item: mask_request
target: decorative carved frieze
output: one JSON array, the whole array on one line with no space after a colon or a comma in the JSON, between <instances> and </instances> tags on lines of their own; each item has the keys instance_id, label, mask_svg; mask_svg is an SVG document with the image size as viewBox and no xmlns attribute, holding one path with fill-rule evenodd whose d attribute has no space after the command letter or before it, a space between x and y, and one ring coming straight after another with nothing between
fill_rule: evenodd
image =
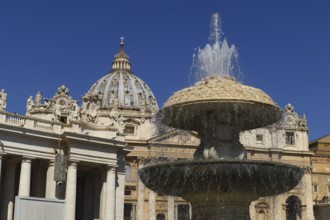
<instances>
[{"instance_id":1,"label":"decorative carved frieze","mask_svg":"<svg viewBox=\"0 0 330 220\"><path fill-rule=\"evenodd\" d=\"M81 112L83 121L90 123L95 123L95 125L98 121L99 113L98 111L102 105L103 94L100 92L99 92L95 94L89 93L82 97L83 102L82 106L82 110Z\"/></svg>"},{"instance_id":2,"label":"decorative carved frieze","mask_svg":"<svg viewBox=\"0 0 330 220\"><path fill-rule=\"evenodd\" d=\"M304 114L300 117L295 111L293 106L290 103L286 105L284 110L282 119L278 124L278 126L286 128L291 129L308 130L307 122L305 114Z\"/></svg>"},{"instance_id":3,"label":"decorative carved frieze","mask_svg":"<svg viewBox=\"0 0 330 220\"><path fill-rule=\"evenodd\" d=\"M45 119L49 119L60 122L67 123L71 120L78 120L80 117L80 108L77 101L72 99L72 98L69 94L69 89L63 85L57 89L56 94L51 98L43 98L41 93L38 91L33 100L33 96L31 96L27 99L26 110L26 115L34 115L36 116L45 115ZM48 114L51 117L47 117Z\"/></svg>"}]
</instances>

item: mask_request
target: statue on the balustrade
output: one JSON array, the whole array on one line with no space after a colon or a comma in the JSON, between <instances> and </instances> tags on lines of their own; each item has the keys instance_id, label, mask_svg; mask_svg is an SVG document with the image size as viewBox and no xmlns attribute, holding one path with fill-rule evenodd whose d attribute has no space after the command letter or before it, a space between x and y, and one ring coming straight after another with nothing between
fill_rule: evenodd
<instances>
[{"instance_id":1,"label":"statue on the balustrade","mask_svg":"<svg viewBox=\"0 0 330 220\"><path fill-rule=\"evenodd\" d=\"M41 105L42 96L39 90L35 96L35 105L36 107L40 107Z\"/></svg>"},{"instance_id":2,"label":"statue on the balustrade","mask_svg":"<svg viewBox=\"0 0 330 220\"><path fill-rule=\"evenodd\" d=\"M26 111L26 115L30 115L31 111L32 112L35 105L35 104L33 100L33 96L29 96L28 100L27 98Z\"/></svg>"},{"instance_id":3,"label":"statue on the balustrade","mask_svg":"<svg viewBox=\"0 0 330 220\"><path fill-rule=\"evenodd\" d=\"M75 99L73 102L72 100L72 111L71 115L73 119L78 120L80 117L80 106L79 108L78 103Z\"/></svg>"},{"instance_id":4,"label":"statue on the balustrade","mask_svg":"<svg viewBox=\"0 0 330 220\"><path fill-rule=\"evenodd\" d=\"M1 89L0 94L0 110L4 110L6 109L7 101L7 92L6 94L4 89Z\"/></svg>"}]
</instances>

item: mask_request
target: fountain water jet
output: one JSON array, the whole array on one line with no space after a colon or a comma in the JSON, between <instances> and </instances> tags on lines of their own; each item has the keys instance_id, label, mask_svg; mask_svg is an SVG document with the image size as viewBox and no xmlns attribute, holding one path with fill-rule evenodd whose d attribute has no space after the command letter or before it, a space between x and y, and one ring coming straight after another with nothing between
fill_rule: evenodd
<instances>
[{"instance_id":1,"label":"fountain water jet","mask_svg":"<svg viewBox=\"0 0 330 220\"><path fill-rule=\"evenodd\" d=\"M210 30L209 43L203 48L198 48L193 55L193 63L191 68L192 72L192 77L196 79L196 81L202 80L208 78L212 76L239 76L240 72L238 62L238 53L235 45L229 45L226 39L221 40L223 33L221 27L221 19L219 13L213 14L211 19Z\"/></svg>"},{"instance_id":2,"label":"fountain water jet","mask_svg":"<svg viewBox=\"0 0 330 220\"><path fill-rule=\"evenodd\" d=\"M246 130L267 126L278 121L281 116L281 110L266 93L260 90L249 86L243 85L230 76L230 72L222 73L223 67L221 71L210 73L193 86L179 91L169 98L158 115L163 123L168 126L185 130L197 131L201 142L194 155L194 160L162 163L147 166L139 170L139 175L143 183L152 190L160 194L182 197L192 204L192 220L201 220L205 219L212 220L220 219L233 220L249 220L249 204L260 197L276 195L290 190L296 186L303 175L303 171L300 167L275 162L246 160L246 151L239 141L239 132ZM215 66L222 65L230 66L230 62L226 63L230 59L226 56L231 57L230 53L218 53L219 48L213 47L210 52L214 49L219 56L214 56L211 61L206 60L209 64L203 63L204 58L199 60L206 66L216 64L206 71L211 71ZM216 33L214 39L219 41L221 34L221 28ZM205 57L206 50L198 54Z\"/></svg>"}]
</instances>

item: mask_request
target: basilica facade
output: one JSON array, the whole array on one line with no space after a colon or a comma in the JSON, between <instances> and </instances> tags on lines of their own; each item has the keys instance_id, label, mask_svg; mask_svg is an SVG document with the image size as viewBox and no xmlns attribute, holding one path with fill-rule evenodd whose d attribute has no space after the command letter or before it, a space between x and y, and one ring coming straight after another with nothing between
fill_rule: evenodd
<instances>
[{"instance_id":1,"label":"basilica facade","mask_svg":"<svg viewBox=\"0 0 330 220\"><path fill-rule=\"evenodd\" d=\"M53 97L47 98L42 97L42 91L27 99L25 115L18 115L6 111L7 95L3 89L0 93L0 218L6 220L21 219L35 219L37 215L42 219L91 220L187 220L191 218L191 207L187 202L180 198L158 194L146 188L139 179L138 174L139 169L152 163L175 160L185 160L192 157L199 143L198 133L159 127L155 117L159 108L155 97L149 87L133 73L128 55L124 52L124 43L122 39L119 51L114 58L111 71L103 77L95 82L83 97L81 106L71 97L69 89L65 86L60 86ZM277 196L261 198L250 205L250 218L255 220L268 219L314 219L311 171L311 159L313 155L308 149L308 130L305 116L299 116L289 103L284 109L281 121L268 127L242 132L239 139L247 150L248 159L274 161L292 164L302 167L305 173L299 184L291 191Z\"/></svg>"}]
</instances>

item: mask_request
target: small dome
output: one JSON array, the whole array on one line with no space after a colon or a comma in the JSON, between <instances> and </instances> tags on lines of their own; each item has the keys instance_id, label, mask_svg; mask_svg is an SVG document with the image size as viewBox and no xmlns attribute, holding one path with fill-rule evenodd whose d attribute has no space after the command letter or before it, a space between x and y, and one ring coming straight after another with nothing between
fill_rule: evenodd
<instances>
[{"instance_id":1,"label":"small dome","mask_svg":"<svg viewBox=\"0 0 330 220\"><path fill-rule=\"evenodd\" d=\"M155 98L152 92L145 82L133 74L130 69L130 65L129 56L124 52L124 48L123 37L121 40L120 49L119 53L115 55L111 71L105 76L98 80L90 89L87 93L94 94L103 94L102 101L102 108L113 108L116 104L120 110L120 108L127 109L137 109L155 112L159 109Z\"/></svg>"}]
</instances>

